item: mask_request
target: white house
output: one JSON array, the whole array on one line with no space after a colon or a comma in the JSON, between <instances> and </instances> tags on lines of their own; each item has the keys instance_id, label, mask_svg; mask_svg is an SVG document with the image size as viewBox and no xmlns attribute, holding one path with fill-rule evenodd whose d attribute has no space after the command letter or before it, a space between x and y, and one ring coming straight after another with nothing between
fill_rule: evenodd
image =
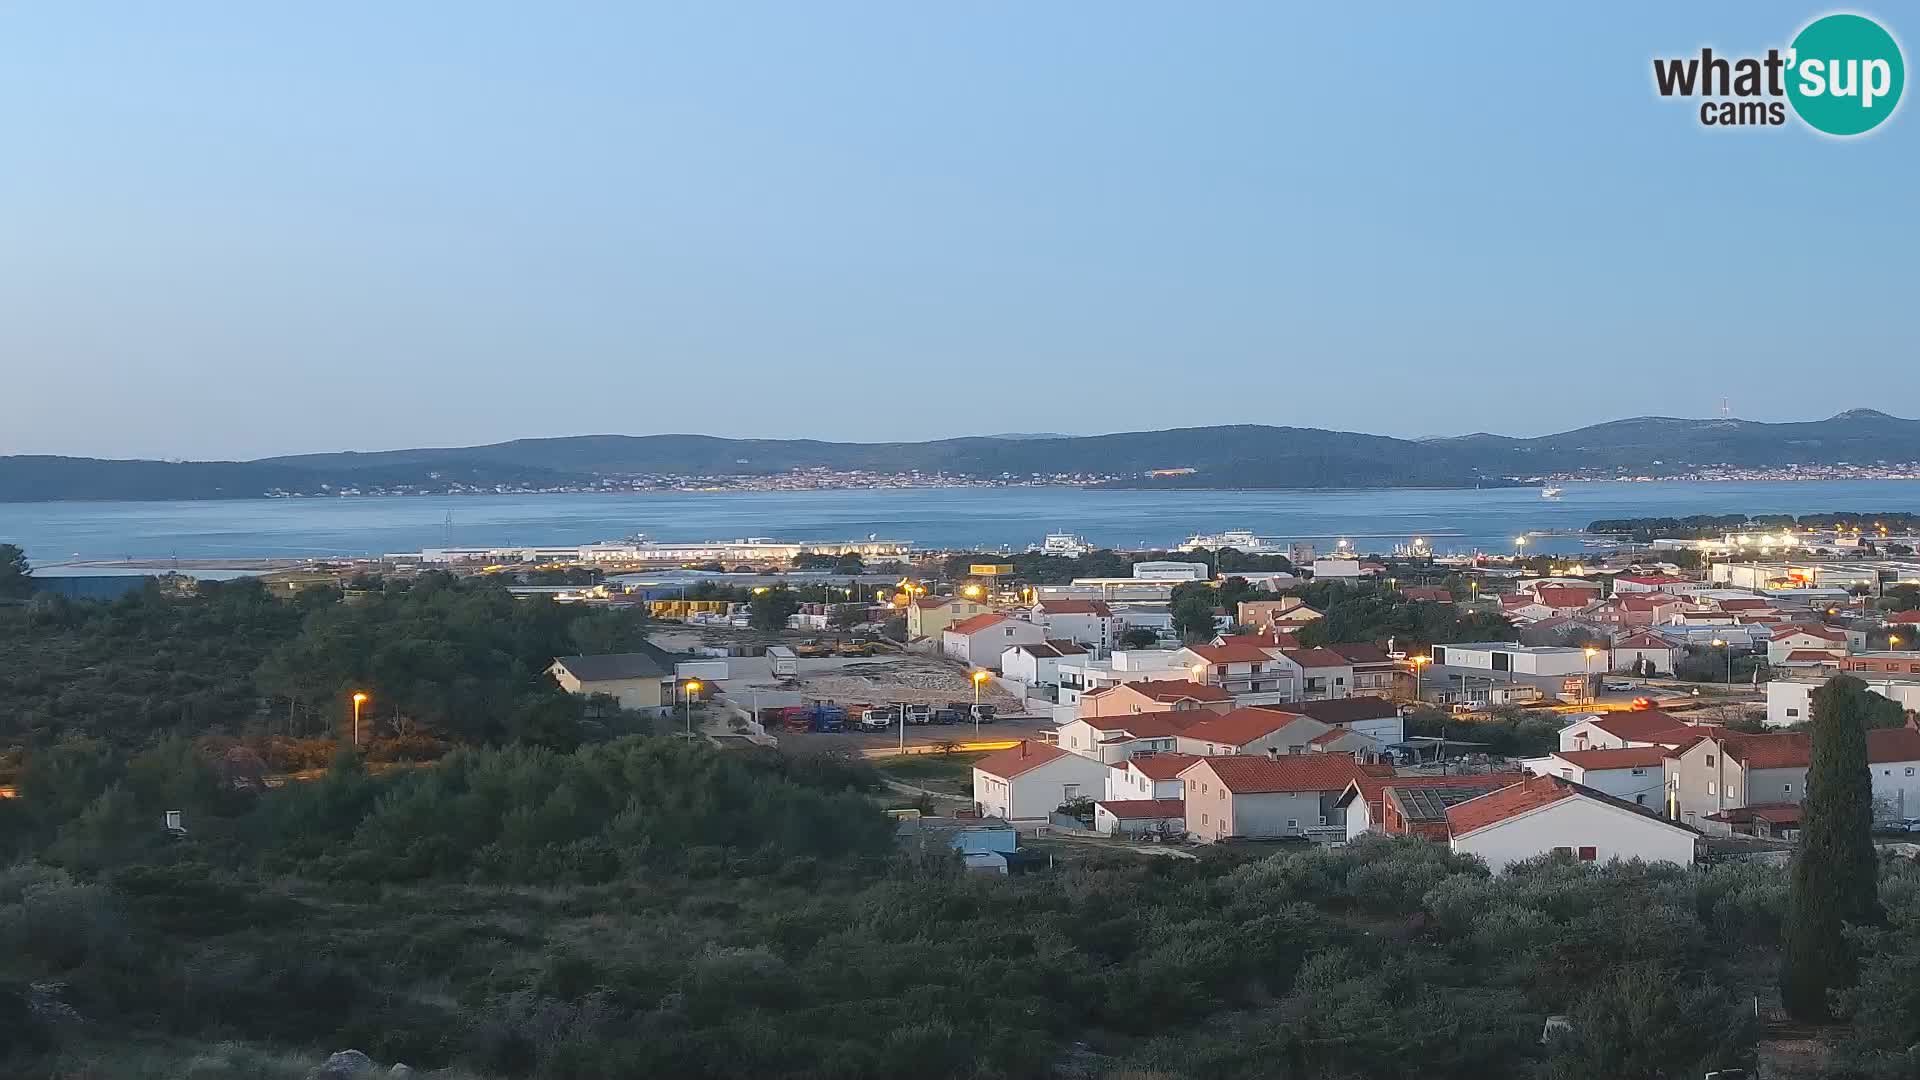
<instances>
[{"instance_id":1,"label":"white house","mask_svg":"<svg viewBox=\"0 0 1920 1080\"><path fill-rule=\"evenodd\" d=\"M999 668L1006 678L1034 686L1058 686L1060 681L1059 666L1061 662L1085 659L1086 649L1073 641L1049 640L1034 644L1024 644L1009 646L1002 651Z\"/></svg>"},{"instance_id":2,"label":"white house","mask_svg":"<svg viewBox=\"0 0 1920 1080\"><path fill-rule=\"evenodd\" d=\"M1525 646L1513 643L1494 643L1436 644L1432 649L1433 663L1437 666L1480 669L1495 672L1548 676L1582 675L1592 670L1592 662L1582 649L1550 646Z\"/></svg>"},{"instance_id":3,"label":"white house","mask_svg":"<svg viewBox=\"0 0 1920 1080\"><path fill-rule=\"evenodd\" d=\"M1589 715L1561 729L1559 736L1559 750L1566 751L1676 745L1689 737L1686 721L1657 709Z\"/></svg>"},{"instance_id":4,"label":"white house","mask_svg":"<svg viewBox=\"0 0 1920 1080\"><path fill-rule=\"evenodd\" d=\"M1544 774L1456 804L1446 809L1451 848L1457 853L1479 856L1497 874L1514 863L1549 853L1560 853L1590 862L1634 859L1692 865L1697 832L1642 808L1558 776Z\"/></svg>"},{"instance_id":5,"label":"white house","mask_svg":"<svg viewBox=\"0 0 1920 1080\"><path fill-rule=\"evenodd\" d=\"M1022 740L1018 745L989 755L975 763L973 774L973 795L976 809L984 815L1015 821L1044 820L1062 804L1081 798L1096 798L1102 794L1109 767L1097 760L1072 753L1054 746Z\"/></svg>"},{"instance_id":6,"label":"white house","mask_svg":"<svg viewBox=\"0 0 1920 1080\"><path fill-rule=\"evenodd\" d=\"M623 709L658 713L669 709L673 703L675 677L662 656L652 651L612 654L555 657L547 671L561 688L577 696L605 695L615 698Z\"/></svg>"},{"instance_id":7,"label":"white house","mask_svg":"<svg viewBox=\"0 0 1920 1080\"><path fill-rule=\"evenodd\" d=\"M1767 685L1767 726L1782 727L1804 723L1811 719L1811 695L1825 683L1825 678L1807 679L1773 679ZM1853 674L1865 681L1869 690L1899 703L1905 710L1920 711L1920 681L1900 679L1875 679L1862 672Z\"/></svg>"},{"instance_id":8,"label":"white house","mask_svg":"<svg viewBox=\"0 0 1920 1080\"><path fill-rule=\"evenodd\" d=\"M1609 667L1611 671L1658 675L1672 674L1675 649L1673 643L1658 634L1648 631L1641 631L1615 641L1612 646Z\"/></svg>"},{"instance_id":9,"label":"white house","mask_svg":"<svg viewBox=\"0 0 1920 1080\"><path fill-rule=\"evenodd\" d=\"M947 628L942 632L943 653L970 666L980 668L997 666L1007 646L1023 644L1039 644L1045 640L1045 629L1030 622L990 613L970 617Z\"/></svg>"},{"instance_id":10,"label":"white house","mask_svg":"<svg viewBox=\"0 0 1920 1080\"><path fill-rule=\"evenodd\" d=\"M1031 621L1044 628L1049 639L1071 641L1098 650L1111 650L1124 630L1121 621L1104 600L1066 599L1042 599L1032 606Z\"/></svg>"},{"instance_id":11,"label":"white house","mask_svg":"<svg viewBox=\"0 0 1920 1080\"><path fill-rule=\"evenodd\" d=\"M1104 835L1137 836L1154 833L1167 834L1181 834L1186 831L1183 799L1143 799L1112 802L1096 802L1094 827L1095 831Z\"/></svg>"},{"instance_id":12,"label":"white house","mask_svg":"<svg viewBox=\"0 0 1920 1080\"><path fill-rule=\"evenodd\" d=\"M1281 655L1281 650L1264 648L1255 645L1234 643L1223 645L1192 645L1177 651L1172 658L1173 663L1188 670L1194 681L1224 689L1243 704L1270 704L1295 700L1299 693L1300 668Z\"/></svg>"},{"instance_id":13,"label":"white house","mask_svg":"<svg viewBox=\"0 0 1920 1080\"><path fill-rule=\"evenodd\" d=\"M1781 664L1795 651L1819 651L1829 653L1837 658L1848 653L1848 641L1845 631L1820 625L1804 624L1788 624L1774 629L1766 647L1768 663Z\"/></svg>"},{"instance_id":14,"label":"white house","mask_svg":"<svg viewBox=\"0 0 1920 1080\"><path fill-rule=\"evenodd\" d=\"M1139 753L1125 761L1111 766L1106 780L1105 801L1116 801L1183 798L1184 792L1179 774L1199 759L1195 756L1173 752Z\"/></svg>"},{"instance_id":15,"label":"white house","mask_svg":"<svg viewBox=\"0 0 1920 1080\"><path fill-rule=\"evenodd\" d=\"M1395 703L1379 696L1363 696L1299 702L1287 706L1288 711L1296 712L1337 728L1348 729L1367 736L1383 746L1405 742L1405 721Z\"/></svg>"},{"instance_id":16,"label":"white house","mask_svg":"<svg viewBox=\"0 0 1920 1080\"><path fill-rule=\"evenodd\" d=\"M1664 804L1666 747L1657 745L1615 749L1563 750L1544 758L1528 759L1521 764L1535 775L1555 775L1639 806L1659 810Z\"/></svg>"},{"instance_id":17,"label":"white house","mask_svg":"<svg viewBox=\"0 0 1920 1080\"><path fill-rule=\"evenodd\" d=\"M1086 693L1126 683L1157 680L1186 681L1191 672L1173 662L1177 652L1170 650L1115 650L1107 659L1096 660L1086 656L1060 660L1057 666L1060 680L1060 705L1073 705Z\"/></svg>"}]
</instances>

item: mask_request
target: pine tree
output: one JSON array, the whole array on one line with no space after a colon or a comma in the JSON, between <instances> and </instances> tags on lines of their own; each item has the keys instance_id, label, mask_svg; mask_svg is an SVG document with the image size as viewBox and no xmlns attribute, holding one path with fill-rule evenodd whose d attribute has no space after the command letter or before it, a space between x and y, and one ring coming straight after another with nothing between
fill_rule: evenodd
<instances>
[{"instance_id":1,"label":"pine tree","mask_svg":"<svg viewBox=\"0 0 1920 1080\"><path fill-rule=\"evenodd\" d=\"M1845 675L1833 678L1813 695L1811 761L1807 779L1800 846L1793 863L1781 979L1782 1002L1794 1018L1818 1023L1831 1018L1828 992L1848 988L1856 979L1855 959L1841 930L1845 924L1877 924L1884 916L1877 894L1878 862L1871 840L1872 792L1865 731L1869 691L1861 680Z\"/></svg>"}]
</instances>

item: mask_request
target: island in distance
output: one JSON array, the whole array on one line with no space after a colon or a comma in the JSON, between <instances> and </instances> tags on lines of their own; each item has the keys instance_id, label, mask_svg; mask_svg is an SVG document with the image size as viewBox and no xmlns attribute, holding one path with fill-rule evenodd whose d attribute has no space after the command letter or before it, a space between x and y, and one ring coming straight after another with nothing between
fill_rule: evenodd
<instances>
[{"instance_id":1,"label":"island in distance","mask_svg":"<svg viewBox=\"0 0 1920 1080\"><path fill-rule=\"evenodd\" d=\"M1860 408L1814 422L1768 423L1735 419L1632 418L1529 439L1482 433L1420 440L1309 428L1239 425L1093 435L994 435L898 444L726 438L684 434L579 436L517 440L482 446L313 454L240 461L173 462L24 455L0 457L0 501L198 499L429 493L798 488L1021 484L1068 484L1142 488L1263 489L1499 486L1567 479L1716 479L1919 476L1920 422Z\"/></svg>"}]
</instances>

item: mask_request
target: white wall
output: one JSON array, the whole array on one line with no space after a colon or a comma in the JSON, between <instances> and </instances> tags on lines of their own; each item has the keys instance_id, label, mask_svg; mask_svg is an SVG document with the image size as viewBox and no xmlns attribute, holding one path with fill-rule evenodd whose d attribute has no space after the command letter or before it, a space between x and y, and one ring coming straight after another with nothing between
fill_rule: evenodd
<instances>
[{"instance_id":1,"label":"white wall","mask_svg":"<svg viewBox=\"0 0 1920 1080\"><path fill-rule=\"evenodd\" d=\"M1134 769L1110 768L1106 781L1104 801L1125 801L1182 797L1182 782L1178 779L1155 780Z\"/></svg>"},{"instance_id":2,"label":"white wall","mask_svg":"<svg viewBox=\"0 0 1920 1080\"><path fill-rule=\"evenodd\" d=\"M1870 766L1873 784L1873 795L1876 801L1882 802L1892 818L1920 817L1920 761L1874 763Z\"/></svg>"},{"instance_id":3,"label":"white wall","mask_svg":"<svg viewBox=\"0 0 1920 1080\"><path fill-rule=\"evenodd\" d=\"M1665 803L1665 769L1658 764L1637 768L1585 769L1557 757L1543 759L1533 759L1523 762L1523 767L1536 774L1545 773L1560 776L1660 813Z\"/></svg>"},{"instance_id":4,"label":"white wall","mask_svg":"<svg viewBox=\"0 0 1920 1080\"><path fill-rule=\"evenodd\" d=\"M1689 865L1693 862L1694 835L1670 824L1579 796L1573 796L1467 835L1452 838L1453 850L1481 857L1496 874L1515 862L1550 852L1557 847L1571 847L1576 855L1582 846L1595 847L1597 863L1635 858Z\"/></svg>"},{"instance_id":5,"label":"white wall","mask_svg":"<svg viewBox=\"0 0 1920 1080\"><path fill-rule=\"evenodd\" d=\"M1562 729L1559 735L1559 749L1565 750L1626 748L1630 744L1625 740L1604 731L1593 725L1593 717L1588 717ZM1584 743L1577 740L1577 736L1584 734L1587 738Z\"/></svg>"},{"instance_id":6,"label":"white wall","mask_svg":"<svg viewBox=\"0 0 1920 1080\"><path fill-rule=\"evenodd\" d=\"M1089 758L1068 754L1056 758L1005 782L976 768L974 772L974 800L986 815L1002 817L1010 821L1044 819L1069 797L1069 788L1077 786L1076 796L1098 800L1104 793L1105 774L1110 771L1109 767Z\"/></svg>"},{"instance_id":7,"label":"white wall","mask_svg":"<svg viewBox=\"0 0 1920 1080\"><path fill-rule=\"evenodd\" d=\"M1347 806L1345 823L1347 838L1351 841L1371 830L1373 826L1370 805L1364 797L1357 797Z\"/></svg>"}]
</instances>

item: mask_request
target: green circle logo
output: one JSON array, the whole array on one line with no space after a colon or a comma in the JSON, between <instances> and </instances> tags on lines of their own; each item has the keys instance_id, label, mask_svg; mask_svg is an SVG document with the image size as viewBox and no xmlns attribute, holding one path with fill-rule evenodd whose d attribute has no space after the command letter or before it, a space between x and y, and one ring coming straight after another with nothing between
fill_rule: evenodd
<instances>
[{"instance_id":1,"label":"green circle logo","mask_svg":"<svg viewBox=\"0 0 1920 1080\"><path fill-rule=\"evenodd\" d=\"M1897 107L1904 85L1904 62L1898 44L1888 32L1873 20L1855 14L1832 14L1811 22L1794 38L1789 55L1788 97L1796 113L1813 128L1834 136L1850 136L1865 133L1882 123Z\"/></svg>"}]
</instances>

